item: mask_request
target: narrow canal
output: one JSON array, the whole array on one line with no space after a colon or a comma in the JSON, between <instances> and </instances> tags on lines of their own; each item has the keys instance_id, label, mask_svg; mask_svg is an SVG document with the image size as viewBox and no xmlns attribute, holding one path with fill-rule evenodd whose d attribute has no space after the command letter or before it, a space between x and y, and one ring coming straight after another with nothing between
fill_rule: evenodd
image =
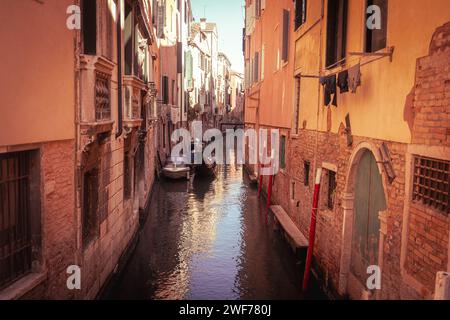
<instances>
[{"instance_id":1,"label":"narrow canal","mask_svg":"<svg viewBox=\"0 0 450 320\"><path fill-rule=\"evenodd\" d=\"M266 220L265 205L257 198L257 191L250 186L241 166L224 166L219 169L216 179L196 178L192 183L184 182L160 181L155 187L147 218L135 251L107 298L116 299L266 299L302 299L301 290L301 265L289 247L279 234L274 231L271 219Z\"/></svg>"}]
</instances>

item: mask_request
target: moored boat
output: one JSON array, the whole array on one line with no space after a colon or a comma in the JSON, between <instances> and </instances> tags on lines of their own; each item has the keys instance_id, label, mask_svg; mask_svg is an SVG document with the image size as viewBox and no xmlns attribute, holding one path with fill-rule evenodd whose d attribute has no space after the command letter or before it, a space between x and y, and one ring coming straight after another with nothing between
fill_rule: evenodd
<instances>
[{"instance_id":1,"label":"moored boat","mask_svg":"<svg viewBox=\"0 0 450 320\"><path fill-rule=\"evenodd\" d=\"M163 173L166 178L177 180L180 179L185 179L189 180L190 178L190 167L188 166L183 158L177 158L175 159L171 159L171 160L167 162L163 169Z\"/></svg>"}]
</instances>

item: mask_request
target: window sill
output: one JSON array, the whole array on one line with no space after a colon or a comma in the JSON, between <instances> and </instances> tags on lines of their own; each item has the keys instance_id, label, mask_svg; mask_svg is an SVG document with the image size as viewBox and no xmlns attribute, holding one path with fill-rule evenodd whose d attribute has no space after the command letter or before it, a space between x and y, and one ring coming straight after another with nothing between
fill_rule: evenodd
<instances>
[{"instance_id":1,"label":"window sill","mask_svg":"<svg viewBox=\"0 0 450 320\"><path fill-rule=\"evenodd\" d=\"M0 300L17 300L19 299L32 290L45 281L47 277L47 272L40 273L32 273L25 276L4 289L0 291Z\"/></svg>"}]
</instances>

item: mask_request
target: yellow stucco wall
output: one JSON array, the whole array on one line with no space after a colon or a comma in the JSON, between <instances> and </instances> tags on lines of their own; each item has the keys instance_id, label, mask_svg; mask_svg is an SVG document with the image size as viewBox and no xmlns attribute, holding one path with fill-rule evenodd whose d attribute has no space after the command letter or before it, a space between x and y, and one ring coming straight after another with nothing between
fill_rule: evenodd
<instances>
[{"instance_id":1,"label":"yellow stucco wall","mask_svg":"<svg viewBox=\"0 0 450 320\"><path fill-rule=\"evenodd\" d=\"M74 126L75 102L74 97L74 43L75 31L71 31L66 27L67 7L75 2L68 0L46 0L42 4L36 1L19 1L0 1L0 12L2 48L0 52L0 146L26 144L38 142L70 139L74 138L75 133Z\"/></svg>"},{"instance_id":2,"label":"yellow stucco wall","mask_svg":"<svg viewBox=\"0 0 450 320\"><path fill-rule=\"evenodd\" d=\"M429 3L419 0L389 0L388 16L387 47L394 46L395 50L392 62L386 57L370 62L374 57L347 56L347 61L343 66L324 71L326 40L326 19L320 21L322 1L308 1L308 12L307 23L296 32L295 73L319 75L320 34L322 34L322 74L334 73L352 66L359 62L368 64L362 66L362 85L355 94L347 93L338 95L338 107L331 106L331 132L337 132L341 123L344 123L346 114L350 114L353 135L407 143L411 142L411 133L404 116L406 98L413 88L415 79L416 62L417 58L427 55L432 35L437 28L450 20L449 0L433 0ZM318 97L318 79L302 78L301 92L300 123L307 122L307 129L316 130L318 125L321 131L327 130L328 109L323 106L323 92ZM349 0L347 35L347 52L360 52L364 51L365 1L359 0ZM327 12L326 1L324 11Z\"/></svg>"}]
</instances>

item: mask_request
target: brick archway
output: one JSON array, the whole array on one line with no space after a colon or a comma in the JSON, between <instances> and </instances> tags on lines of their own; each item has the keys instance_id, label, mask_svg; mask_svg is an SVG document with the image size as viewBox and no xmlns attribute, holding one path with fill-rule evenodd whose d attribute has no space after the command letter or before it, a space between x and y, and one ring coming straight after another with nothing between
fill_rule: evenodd
<instances>
[{"instance_id":1,"label":"brick archway","mask_svg":"<svg viewBox=\"0 0 450 320\"><path fill-rule=\"evenodd\" d=\"M343 224L341 246L340 268L339 277L339 294L344 295L357 296L361 299L366 299L370 298L368 292L363 288L349 288L351 282L351 273L350 269L352 253L352 247L353 227L355 215L355 210L354 206L355 200L355 188L358 169L362 157L366 151L370 152L375 158L379 172L382 178L382 182L383 192L386 200L387 191L385 175L383 173L383 162L378 149L374 144L367 142L363 142L358 145L353 152L349 160L350 166L346 178L346 183L342 200L343 216ZM384 212L380 212L379 218L381 225L381 232L379 242L378 259L380 267L382 270L384 238L385 234L383 225L384 221Z\"/></svg>"}]
</instances>

